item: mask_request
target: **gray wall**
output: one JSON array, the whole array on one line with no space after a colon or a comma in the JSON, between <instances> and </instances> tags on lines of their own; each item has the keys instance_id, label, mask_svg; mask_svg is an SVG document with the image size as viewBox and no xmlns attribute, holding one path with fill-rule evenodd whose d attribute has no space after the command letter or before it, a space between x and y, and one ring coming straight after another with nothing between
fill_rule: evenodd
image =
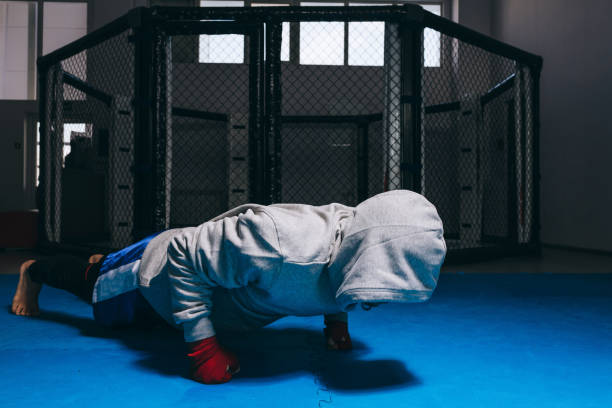
<instances>
[{"instance_id":1,"label":"gray wall","mask_svg":"<svg viewBox=\"0 0 612 408\"><path fill-rule=\"evenodd\" d=\"M571 0L492 0L492 35L503 41L543 56L544 64L541 80L541 184L542 242L550 244L612 251L612 184L610 176L612 172L612 121L610 96L612 92L610 73L612 69L612 54L609 40L612 36L609 18L612 13L612 3L606 0L593 0L586 2Z\"/></svg>"},{"instance_id":2,"label":"gray wall","mask_svg":"<svg viewBox=\"0 0 612 408\"><path fill-rule=\"evenodd\" d=\"M453 0L452 11L452 19L472 29L480 32L484 34L490 35L492 26L491 17L491 6L492 0Z\"/></svg>"},{"instance_id":3,"label":"gray wall","mask_svg":"<svg viewBox=\"0 0 612 408\"><path fill-rule=\"evenodd\" d=\"M8 101L0 100L0 211L10 211L34 208L35 204L34 197L34 177L35 166L26 166L25 164L32 161L36 146L35 134L25 134L24 129L26 121L36 116L37 108L35 101Z\"/></svg>"}]
</instances>

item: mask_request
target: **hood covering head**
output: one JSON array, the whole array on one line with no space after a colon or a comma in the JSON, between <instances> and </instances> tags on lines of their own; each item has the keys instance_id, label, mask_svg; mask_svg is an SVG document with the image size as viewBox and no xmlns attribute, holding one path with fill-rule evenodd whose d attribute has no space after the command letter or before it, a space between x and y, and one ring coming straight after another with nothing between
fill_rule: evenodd
<instances>
[{"instance_id":1,"label":"hood covering head","mask_svg":"<svg viewBox=\"0 0 612 408\"><path fill-rule=\"evenodd\" d=\"M437 283L440 269L446 254L446 246L443 236L443 226L435 207L421 195L407 190L393 190L372 197L357 205L351 225L346 226L341 243L329 263L329 275L336 290L336 301L344 311L356 303L403 302L417 302L429 299Z\"/></svg>"}]
</instances>

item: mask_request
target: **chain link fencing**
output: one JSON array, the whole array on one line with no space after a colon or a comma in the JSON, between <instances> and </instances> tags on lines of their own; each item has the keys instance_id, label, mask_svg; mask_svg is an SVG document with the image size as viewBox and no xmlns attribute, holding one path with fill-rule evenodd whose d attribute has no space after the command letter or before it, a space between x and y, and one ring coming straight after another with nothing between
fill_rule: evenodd
<instances>
[{"instance_id":1,"label":"chain link fencing","mask_svg":"<svg viewBox=\"0 0 612 408\"><path fill-rule=\"evenodd\" d=\"M518 62L435 31L436 35L425 35L425 49L432 53L424 59L437 63L424 71L423 80L424 119L423 126L424 147L423 152L423 192L436 206L443 220L449 248L454 249L502 246L532 242L533 214L535 203L533 174L534 158L534 131L533 102L534 93L531 70Z\"/></svg>"},{"instance_id":2,"label":"chain link fencing","mask_svg":"<svg viewBox=\"0 0 612 408\"><path fill-rule=\"evenodd\" d=\"M508 252L537 245L537 166L538 64L502 44L470 33L453 23L444 23L415 6L398 7L254 8L249 9L163 8L135 10L104 32L89 34L81 43L44 57L41 64L41 176L40 199L46 237L49 243L112 250L158 230L197 225L241 204L286 202L322 205L334 202L352 206L378 193L400 188L418 191L435 204L444 224L449 253L461 255L473 250Z\"/></svg>"},{"instance_id":3,"label":"chain link fencing","mask_svg":"<svg viewBox=\"0 0 612 408\"><path fill-rule=\"evenodd\" d=\"M42 214L44 235L51 242L78 246L85 244L95 247L122 247L132 241L134 179L133 175L134 151L133 123L134 75L134 46L130 39L130 30L126 29L80 52L51 64L41 75L42 108L40 126L41 178L37 195Z\"/></svg>"}]
</instances>

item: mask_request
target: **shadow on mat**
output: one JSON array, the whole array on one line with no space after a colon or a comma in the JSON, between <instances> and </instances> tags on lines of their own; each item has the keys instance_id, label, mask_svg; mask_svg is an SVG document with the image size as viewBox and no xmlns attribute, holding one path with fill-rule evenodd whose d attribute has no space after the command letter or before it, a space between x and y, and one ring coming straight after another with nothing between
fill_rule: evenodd
<instances>
[{"instance_id":1,"label":"shadow on mat","mask_svg":"<svg viewBox=\"0 0 612 408\"><path fill-rule=\"evenodd\" d=\"M237 354L241 363L241 371L234 378L233 382L270 381L276 378L287 378L309 372L315 377L315 382L321 386L330 390L341 390L351 392L370 392L378 389L403 388L420 384L420 380L408 371L400 360L361 360L359 357L370 350L365 344L353 338L353 350L349 352L325 350L325 341L322 331L302 328L274 328L268 327L245 333L222 332L218 334L220 343ZM59 312L43 310L37 319L62 324L79 329L82 336L118 340L130 349L141 353L141 359L136 362L141 368L167 376L188 378L189 365L185 355L186 349L181 333L169 327L155 328L135 328L111 329L99 326L94 320Z\"/></svg>"},{"instance_id":2,"label":"shadow on mat","mask_svg":"<svg viewBox=\"0 0 612 408\"><path fill-rule=\"evenodd\" d=\"M340 390L350 392L371 392L377 389L403 388L420 384L420 380L407 370L403 362L396 360L362 360L361 356L369 352L369 347L352 337L353 351L326 351L325 340L322 331L302 328L275 328L269 327L232 337L230 333L220 333L220 341L229 348L236 351L241 361L241 370L235 379L246 381L276 377L289 377L309 371L315 378L315 382L331 390Z\"/></svg>"}]
</instances>

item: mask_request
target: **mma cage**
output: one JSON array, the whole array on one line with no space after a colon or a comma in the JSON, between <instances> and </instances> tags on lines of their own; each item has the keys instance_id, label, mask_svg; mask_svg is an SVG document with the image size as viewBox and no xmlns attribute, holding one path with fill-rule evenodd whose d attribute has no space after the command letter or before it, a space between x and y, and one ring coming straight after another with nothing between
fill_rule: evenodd
<instances>
[{"instance_id":1,"label":"mma cage","mask_svg":"<svg viewBox=\"0 0 612 408\"><path fill-rule=\"evenodd\" d=\"M138 8L91 33L39 59L40 173L38 192L43 247L105 252L127 245L154 232L170 228L197 225L239 204L292 202L319 205L336 202L352 206L376 194L393 189L408 189L421 193L436 206L444 224L448 261L479 260L494 256L539 252L539 77L542 59L431 13L415 4L398 6L326 7L164 7Z\"/></svg>"}]
</instances>

